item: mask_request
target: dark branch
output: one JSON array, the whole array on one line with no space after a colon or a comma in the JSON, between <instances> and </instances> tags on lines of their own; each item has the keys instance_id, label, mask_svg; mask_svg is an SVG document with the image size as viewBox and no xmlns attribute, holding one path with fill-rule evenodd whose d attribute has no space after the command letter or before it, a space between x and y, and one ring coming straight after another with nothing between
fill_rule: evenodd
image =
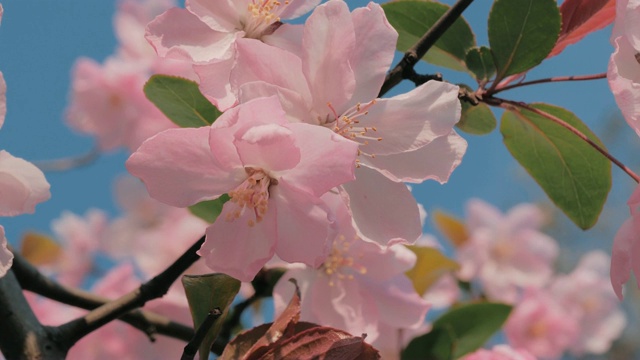
<instances>
[{"instance_id":1,"label":"dark branch","mask_svg":"<svg viewBox=\"0 0 640 360\"><path fill-rule=\"evenodd\" d=\"M182 355L181 360L192 360L195 356L205 337L209 331L216 321L222 314L221 310L218 308L214 308L208 315L198 329L193 338L185 347Z\"/></svg>"},{"instance_id":2,"label":"dark branch","mask_svg":"<svg viewBox=\"0 0 640 360\"><path fill-rule=\"evenodd\" d=\"M423 36L415 45L408 50L400 61L387 75L378 97L381 97L404 79L408 79L416 64L427 52L435 43L461 15L464 10L474 1L472 0L458 0Z\"/></svg>"}]
</instances>

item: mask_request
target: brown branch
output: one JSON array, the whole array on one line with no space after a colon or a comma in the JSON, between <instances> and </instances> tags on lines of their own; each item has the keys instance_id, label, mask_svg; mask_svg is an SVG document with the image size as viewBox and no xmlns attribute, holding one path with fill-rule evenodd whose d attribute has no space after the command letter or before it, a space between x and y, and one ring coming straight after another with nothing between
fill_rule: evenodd
<instances>
[{"instance_id":1,"label":"brown branch","mask_svg":"<svg viewBox=\"0 0 640 360\"><path fill-rule=\"evenodd\" d=\"M193 360L196 354L209 331L217 320L222 314L220 308L214 308L208 315L199 327L193 337L184 348L181 360Z\"/></svg>"},{"instance_id":2,"label":"brown branch","mask_svg":"<svg viewBox=\"0 0 640 360\"><path fill-rule=\"evenodd\" d=\"M458 0L452 7L448 9L442 17L425 33L421 39L408 50L400 61L387 75L378 96L381 97L404 79L408 79L415 73L413 69L416 64L427 52L435 43L461 15L464 10L474 1L472 0Z\"/></svg>"},{"instance_id":3,"label":"brown branch","mask_svg":"<svg viewBox=\"0 0 640 360\"><path fill-rule=\"evenodd\" d=\"M44 275L18 253L14 252L13 270L19 283L23 289L65 304L88 310L92 310L111 301L111 299L96 295L86 291L62 285ZM190 340L194 333L193 328L174 321L164 316L145 310L134 310L119 319L144 332L153 342L156 333L186 341Z\"/></svg>"},{"instance_id":4,"label":"brown branch","mask_svg":"<svg viewBox=\"0 0 640 360\"><path fill-rule=\"evenodd\" d=\"M556 116L530 106L526 103L491 97L484 100L489 104L499 106L504 108L513 107L525 109L552 121L570 131L595 149L630 176L636 183L640 183L640 177L606 150L589 138L579 130Z\"/></svg>"},{"instance_id":5,"label":"brown branch","mask_svg":"<svg viewBox=\"0 0 640 360\"><path fill-rule=\"evenodd\" d=\"M83 337L111 321L116 319L135 309L143 306L148 301L161 297L166 293L173 282L187 269L201 257L197 253L205 239L204 235L194 244L179 258L164 271L149 281L143 284L137 289L128 293L93 310L84 316L61 325L57 328L60 333L60 338L66 346L70 347Z\"/></svg>"},{"instance_id":6,"label":"brown branch","mask_svg":"<svg viewBox=\"0 0 640 360\"><path fill-rule=\"evenodd\" d=\"M556 77L546 78L523 82L518 83L501 87L498 86L492 93L487 93L487 95L492 95L504 91L520 87L537 84L554 82L575 81L584 81L591 80L602 79L606 78L607 74L605 73L600 73L598 74L585 75L575 76L562 76Z\"/></svg>"}]
</instances>

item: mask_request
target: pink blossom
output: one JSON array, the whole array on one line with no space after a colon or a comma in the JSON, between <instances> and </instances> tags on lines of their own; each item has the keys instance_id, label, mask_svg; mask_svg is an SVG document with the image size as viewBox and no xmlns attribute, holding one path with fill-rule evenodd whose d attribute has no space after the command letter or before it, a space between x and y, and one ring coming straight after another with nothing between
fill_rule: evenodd
<instances>
[{"instance_id":1,"label":"pink blossom","mask_svg":"<svg viewBox=\"0 0 640 360\"><path fill-rule=\"evenodd\" d=\"M627 203L630 209L631 217L624 222L615 236L613 244L610 273L611 281L614 291L620 300L623 298L622 287L629 279L631 270L636 276L637 285L640 286L640 255L640 186L637 186Z\"/></svg>"},{"instance_id":2,"label":"pink blossom","mask_svg":"<svg viewBox=\"0 0 640 360\"><path fill-rule=\"evenodd\" d=\"M603 354L610 348L612 342L620 336L626 324L626 318L620 307L616 297L610 286L608 274L610 261L610 257L602 251L592 251L583 256L580 262L571 274L557 277L550 286L550 291L567 312L567 317L571 316L577 319L580 326L579 337L571 344L571 352L580 356L586 353Z\"/></svg>"},{"instance_id":3,"label":"pink blossom","mask_svg":"<svg viewBox=\"0 0 640 360\"><path fill-rule=\"evenodd\" d=\"M536 360L536 357L527 351L522 349L515 349L507 345L502 344L494 346L491 350L481 349L474 352L462 358L462 360Z\"/></svg>"},{"instance_id":4,"label":"pink blossom","mask_svg":"<svg viewBox=\"0 0 640 360\"><path fill-rule=\"evenodd\" d=\"M289 120L293 122L303 122L326 127L347 138L359 143L358 167L355 182L346 184L340 189L350 206L358 233L363 239L387 245L399 242L414 242L421 233L417 204L402 182L418 183L430 178L445 183L466 150L466 142L452 130L460 115L460 105L457 97L458 87L444 83L430 82L402 95L387 99L376 99L394 55L397 34L387 21L381 6L372 3L351 13L344 1L329 1L315 9L304 26L299 57L289 51L261 43L237 40L235 66L231 73L231 87L240 102L268 95L278 96ZM204 93L218 84L216 73L203 66L195 68L201 80L201 89ZM375 48L361 45L376 42Z\"/></svg>"},{"instance_id":5,"label":"pink blossom","mask_svg":"<svg viewBox=\"0 0 640 360\"><path fill-rule=\"evenodd\" d=\"M539 231L544 219L542 211L536 206L529 204L518 205L504 215L496 208L478 199L472 199L467 204L467 226L469 238L465 245L458 251L458 258L461 266L459 278L469 281L475 279L479 280L486 295L490 298L512 303L516 302L523 287L540 287L545 285L553 273L552 265L558 253L558 246L553 239Z\"/></svg>"},{"instance_id":6,"label":"pink blossom","mask_svg":"<svg viewBox=\"0 0 640 360\"><path fill-rule=\"evenodd\" d=\"M580 330L579 323L556 301L552 295L544 290L531 288L524 292L524 296L512 312L504 328L505 333L510 344L516 348L525 349L535 356L547 359L558 359L567 350L571 347L578 338Z\"/></svg>"},{"instance_id":7,"label":"pink blossom","mask_svg":"<svg viewBox=\"0 0 640 360\"><path fill-rule=\"evenodd\" d=\"M146 141L127 161L127 168L134 175L142 179L152 197L173 206L188 206L204 200L215 199L227 192L232 199L224 205L221 215L206 231L207 239L200 252L211 269L230 275L244 281L250 281L257 272L275 253L284 260L290 262L302 262L316 267L323 262L333 237L333 215L319 197L334 187L352 179L357 145L325 129L304 124L289 124L276 98L264 98L248 102L227 111L210 127L167 130ZM306 233L303 241L299 236Z\"/></svg>"},{"instance_id":8,"label":"pink blossom","mask_svg":"<svg viewBox=\"0 0 640 360\"><path fill-rule=\"evenodd\" d=\"M460 289L456 277L451 273L446 273L441 276L427 291L422 297L431 305L433 309L442 309L450 306L460 298ZM429 234L423 234L414 245L419 246L431 247L443 250L442 246L434 236Z\"/></svg>"},{"instance_id":9,"label":"pink blossom","mask_svg":"<svg viewBox=\"0 0 640 360\"><path fill-rule=\"evenodd\" d=\"M284 309L295 288L286 279L293 278L297 280L302 296L301 319L342 329L353 334L367 333L367 342L373 342L380 337L391 336L399 329L416 329L422 325L429 306L415 291L411 282L405 274L416 262L415 254L401 245L397 245L382 249L374 244L363 241L358 237L351 223L350 215L346 206L337 195L329 193L323 197L336 212L336 219L340 232L333 242L331 253L321 265L315 268L293 265L274 288L274 300L277 314ZM383 328L391 333L382 333Z\"/></svg>"}]
</instances>

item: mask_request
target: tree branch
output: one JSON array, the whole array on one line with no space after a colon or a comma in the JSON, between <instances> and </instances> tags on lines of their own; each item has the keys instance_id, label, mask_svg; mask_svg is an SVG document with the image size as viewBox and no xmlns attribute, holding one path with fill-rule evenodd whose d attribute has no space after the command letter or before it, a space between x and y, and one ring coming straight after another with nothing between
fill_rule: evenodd
<instances>
[{"instance_id":1,"label":"tree branch","mask_svg":"<svg viewBox=\"0 0 640 360\"><path fill-rule=\"evenodd\" d=\"M201 257L197 253L205 239L204 235L194 244L179 258L164 271L149 281L143 284L137 289L128 293L117 299L109 302L93 310L84 316L59 326L60 338L66 346L70 347L82 338L97 329L115 319L135 309L143 306L148 301L161 297L166 293L173 282L187 269Z\"/></svg>"},{"instance_id":2,"label":"tree branch","mask_svg":"<svg viewBox=\"0 0 640 360\"><path fill-rule=\"evenodd\" d=\"M512 85L508 85L503 87L498 87L491 93L486 93L489 95L493 95L503 91L525 86L543 83L555 82L572 81L582 81L591 80L602 79L606 78L607 73L601 73L597 74L575 76L562 76L556 77L546 78L523 82L517 83Z\"/></svg>"},{"instance_id":3,"label":"tree branch","mask_svg":"<svg viewBox=\"0 0 640 360\"><path fill-rule=\"evenodd\" d=\"M18 281L23 289L65 304L88 310L92 310L111 301L110 299L96 295L86 291L61 285L42 274L39 270L18 253L14 251L14 260L12 268ZM190 340L193 336L194 332L192 328L183 324L174 321L164 316L145 310L136 310L121 316L121 320L144 332L153 341L156 333L186 341Z\"/></svg>"},{"instance_id":4,"label":"tree branch","mask_svg":"<svg viewBox=\"0 0 640 360\"><path fill-rule=\"evenodd\" d=\"M461 15L464 10L474 1L472 0L458 0L423 36L421 39L408 50L398 64L388 73L378 96L381 97L404 79L408 79L414 71L413 68L416 64L427 52L435 43Z\"/></svg>"}]
</instances>

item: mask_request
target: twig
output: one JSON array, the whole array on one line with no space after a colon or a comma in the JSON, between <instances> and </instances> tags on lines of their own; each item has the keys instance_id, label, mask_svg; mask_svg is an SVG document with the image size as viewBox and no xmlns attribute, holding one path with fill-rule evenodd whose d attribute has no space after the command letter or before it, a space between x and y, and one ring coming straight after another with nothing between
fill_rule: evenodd
<instances>
[{"instance_id":1,"label":"twig","mask_svg":"<svg viewBox=\"0 0 640 360\"><path fill-rule=\"evenodd\" d=\"M492 95L504 91L520 87L537 84L544 83L554 82L575 81L582 81L591 80L602 79L606 78L607 74L605 73L601 73L597 74L575 76L563 76L547 78L517 83L512 85L508 85L503 87L498 86L492 93L488 93L488 95Z\"/></svg>"},{"instance_id":2,"label":"twig","mask_svg":"<svg viewBox=\"0 0 640 360\"><path fill-rule=\"evenodd\" d=\"M214 308L208 315L198 329L193 338L185 347L182 355L181 360L192 360L195 356L202 342L209 331L214 324L216 320L220 317L222 313L219 308Z\"/></svg>"},{"instance_id":3,"label":"twig","mask_svg":"<svg viewBox=\"0 0 640 360\"><path fill-rule=\"evenodd\" d=\"M46 172L61 171L65 171L89 165L95 161L100 155L100 151L96 146L88 153L73 157L50 160L42 160L33 162L41 171Z\"/></svg>"},{"instance_id":4,"label":"twig","mask_svg":"<svg viewBox=\"0 0 640 360\"><path fill-rule=\"evenodd\" d=\"M66 346L70 347L79 340L93 331L136 308L141 307L148 301L161 297L166 293L173 282L187 269L201 257L197 253L205 239L204 235L194 244L179 258L164 271L149 281L143 284L137 289L128 293L117 299L107 303L93 310L84 316L57 327L61 335L61 340L64 341Z\"/></svg>"},{"instance_id":5,"label":"twig","mask_svg":"<svg viewBox=\"0 0 640 360\"><path fill-rule=\"evenodd\" d=\"M387 92L403 80L409 78L413 71L413 68L416 64L427 52L435 43L461 15L464 10L474 1L472 0L458 0L423 36L421 39L408 50L398 64L388 73L378 96L381 97Z\"/></svg>"},{"instance_id":6,"label":"twig","mask_svg":"<svg viewBox=\"0 0 640 360\"><path fill-rule=\"evenodd\" d=\"M532 107L525 103L492 97L484 100L490 104L499 106L504 108L503 103L511 106L528 110L552 121L570 131L595 149L630 176L636 183L640 183L640 177L625 165L608 152L608 151L590 139L579 130L558 117L541 110Z\"/></svg>"},{"instance_id":7,"label":"twig","mask_svg":"<svg viewBox=\"0 0 640 360\"><path fill-rule=\"evenodd\" d=\"M14 251L14 259L12 268L18 281L23 289L65 304L88 310L92 310L112 300L82 290L65 286L58 283L44 275L18 253ZM142 331L153 341L156 333L186 341L190 340L194 333L193 328L174 321L164 316L145 310L135 310L119 318L123 321Z\"/></svg>"}]
</instances>

